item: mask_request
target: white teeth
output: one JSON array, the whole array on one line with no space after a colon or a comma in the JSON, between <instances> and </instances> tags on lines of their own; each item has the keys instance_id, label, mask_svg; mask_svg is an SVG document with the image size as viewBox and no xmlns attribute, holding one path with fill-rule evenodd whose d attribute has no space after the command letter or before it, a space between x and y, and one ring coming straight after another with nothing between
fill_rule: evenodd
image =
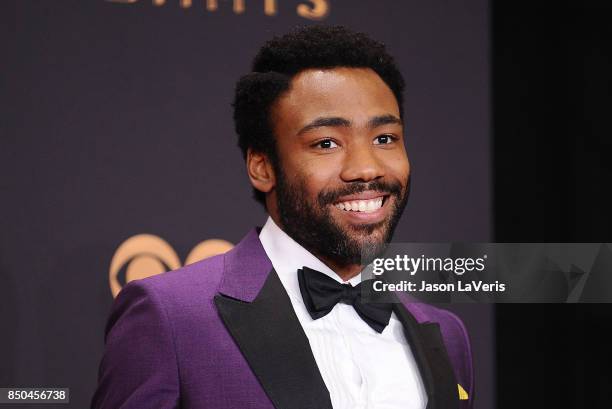
<instances>
[{"instance_id":1,"label":"white teeth","mask_svg":"<svg viewBox=\"0 0 612 409\"><path fill-rule=\"evenodd\" d=\"M372 212L377 210L382 207L383 197L377 197L379 198L368 200L363 200L342 202L335 205L338 209L346 211L365 212Z\"/></svg>"}]
</instances>

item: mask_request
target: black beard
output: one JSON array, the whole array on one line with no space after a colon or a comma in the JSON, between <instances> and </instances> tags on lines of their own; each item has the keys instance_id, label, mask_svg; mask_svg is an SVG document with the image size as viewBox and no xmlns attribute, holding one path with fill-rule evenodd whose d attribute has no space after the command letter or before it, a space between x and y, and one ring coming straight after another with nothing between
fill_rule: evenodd
<instances>
[{"instance_id":1,"label":"black beard","mask_svg":"<svg viewBox=\"0 0 612 409\"><path fill-rule=\"evenodd\" d=\"M293 239L313 254L319 258L328 259L341 266L357 264L364 266L370 264L374 259L383 254L392 236L407 203L410 187L410 177L408 177L404 193L400 182L391 183L379 181L349 183L346 187L333 191L320 191L315 204L307 200L305 180L299 178L294 185L287 184L287 179L278 165L276 171L277 179L276 189L278 212L284 231ZM330 206L343 196L360 193L367 190L371 190L387 194L391 197L395 197L394 206L389 219L376 223L353 226L354 230L367 236L382 226L384 230L382 240L368 240L360 242L351 238L349 234L335 223L330 213Z\"/></svg>"}]
</instances>

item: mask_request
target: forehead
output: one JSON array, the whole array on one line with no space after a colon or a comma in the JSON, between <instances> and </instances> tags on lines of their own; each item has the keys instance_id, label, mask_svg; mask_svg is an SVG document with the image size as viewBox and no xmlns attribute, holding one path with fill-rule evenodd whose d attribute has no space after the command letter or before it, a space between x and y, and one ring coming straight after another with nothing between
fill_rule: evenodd
<instances>
[{"instance_id":1,"label":"forehead","mask_svg":"<svg viewBox=\"0 0 612 409\"><path fill-rule=\"evenodd\" d=\"M381 78L373 70L366 68L334 68L332 69L311 69L300 72L292 79L290 89L278 99L273 109L274 122L281 126L283 122L289 121L296 126L306 123L317 117L326 116L342 117L357 123L365 123L371 117L390 114L400 118L399 109L396 98L391 90Z\"/></svg>"}]
</instances>

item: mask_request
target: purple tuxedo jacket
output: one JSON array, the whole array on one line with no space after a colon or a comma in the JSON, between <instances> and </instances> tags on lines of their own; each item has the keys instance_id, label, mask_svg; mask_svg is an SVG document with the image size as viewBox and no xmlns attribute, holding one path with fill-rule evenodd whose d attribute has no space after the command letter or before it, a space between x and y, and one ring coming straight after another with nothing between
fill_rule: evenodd
<instances>
[{"instance_id":1,"label":"purple tuxedo jacket","mask_svg":"<svg viewBox=\"0 0 612 409\"><path fill-rule=\"evenodd\" d=\"M91 406L97 409L209 408L223 409L332 409L330 397L316 364L306 336L294 312L289 299L259 240L257 231L253 229L237 246L227 253L189 265L177 270L127 284L115 300L106 330L104 355L99 368L99 382ZM462 323L453 313L424 304L404 301L393 306L404 327L406 337L412 349L428 395L427 409L471 408L474 392L472 362L468 335Z\"/></svg>"}]
</instances>

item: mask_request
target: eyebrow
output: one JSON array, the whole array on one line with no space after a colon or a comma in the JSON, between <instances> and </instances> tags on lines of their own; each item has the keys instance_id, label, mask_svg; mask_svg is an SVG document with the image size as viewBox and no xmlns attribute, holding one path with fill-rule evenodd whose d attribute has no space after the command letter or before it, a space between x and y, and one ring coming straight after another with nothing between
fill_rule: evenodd
<instances>
[{"instance_id":1,"label":"eyebrow","mask_svg":"<svg viewBox=\"0 0 612 409\"><path fill-rule=\"evenodd\" d=\"M301 135L312 130L323 127L351 127L353 123L349 120L341 117L319 117L314 120L299 130L298 135ZM384 125L395 124L402 125L403 123L401 119L391 114L376 116L370 119L367 124L367 128L373 129Z\"/></svg>"},{"instance_id":2,"label":"eyebrow","mask_svg":"<svg viewBox=\"0 0 612 409\"><path fill-rule=\"evenodd\" d=\"M325 127L349 127L352 125L351 121L341 117L319 117L314 120L299 130L298 135L301 135L314 129Z\"/></svg>"},{"instance_id":3,"label":"eyebrow","mask_svg":"<svg viewBox=\"0 0 612 409\"><path fill-rule=\"evenodd\" d=\"M368 128L373 129L382 126L392 124L403 125L402 119L390 114L378 116L371 118L368 122Z\"/></svg>"}]
</instances>

